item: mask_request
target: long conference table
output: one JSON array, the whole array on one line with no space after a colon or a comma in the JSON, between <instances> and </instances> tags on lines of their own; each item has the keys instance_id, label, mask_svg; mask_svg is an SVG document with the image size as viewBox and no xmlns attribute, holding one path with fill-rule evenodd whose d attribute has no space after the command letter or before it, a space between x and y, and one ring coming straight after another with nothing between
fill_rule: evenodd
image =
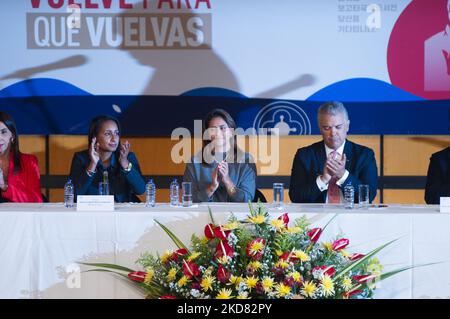
<instances>
[{"instance_id":1,"label":"long conference table","mask_svg":"<svg viewBox=\"0 0 450 319\"><path fill-rule=\"evenodd\" d=\"M38 204L16 204L6 203L0 205L0 298L142 298L141 294L128 282L109 273L83 272L89 267L81 266L76 262L93 262L116 263L135 269L135 262L143 252L162 253L175 247L171 240L155 222L157 220L167 226L188 245L192 233L202 234L205 225L210 222L208 211L209 205L217 222L225 222L232 211L238 218L244 218L248 212L248 204L203 203L187 208L171 207L167 204L158 204L150 209L141 204L116 204L114 212L78 212L72 208L65 208L62 203ZM367 252L393 239L399 239L376 255L387 271L406 266L434 263L438 264L408 270L379 283L374 298L450 298L450 214L439 213L439 206L409 205L394 205L348 210L338 205L304 204L286 204L282 210L266 205L272 217L277 217L286 211L292 220L306 214L312 225L322 227L337 214L320 239L331 240L341 233L350 239L349 252Z\"/></svg>"}]
</instances>

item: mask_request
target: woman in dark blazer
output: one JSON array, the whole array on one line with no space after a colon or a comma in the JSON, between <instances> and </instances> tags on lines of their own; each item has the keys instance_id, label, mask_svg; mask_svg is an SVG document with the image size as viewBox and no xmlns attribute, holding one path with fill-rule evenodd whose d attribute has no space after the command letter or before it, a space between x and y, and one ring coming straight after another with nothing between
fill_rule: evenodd
<instances>
[{"instance_id":1,"label":"woman in dark blazer","mask_svg":"<svg viewBox=\"0 0 450 319\"><path fill-rule=\"evenodd\" d=\"M117 119L106 115L102 115L94 118L91 122L88 135L89 145L89 149L75 153L73 158L70 172L70 176L74 184L76 195L95 195L99 194L99 183L102 182L104 172L108 171L109 190L109 194L114 195L115 202L133 202L140 201L136 195L142 195L145 191L145 182L142 176L138 162L134 153L130 152L130 145L128 141L120 142L120 125Z\"/></svg>"}]
</instances>

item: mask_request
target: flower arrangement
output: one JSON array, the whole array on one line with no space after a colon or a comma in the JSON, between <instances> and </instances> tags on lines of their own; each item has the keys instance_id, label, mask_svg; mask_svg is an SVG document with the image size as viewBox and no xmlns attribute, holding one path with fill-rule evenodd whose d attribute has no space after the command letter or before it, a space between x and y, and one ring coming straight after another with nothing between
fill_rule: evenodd
<instances>
[{"instance_id":1,"label":"flower arrangement","mask_svg":"<svg viewBox=\"0 0 450 319\"><path fill-rule=\"evenodd\" d=\"M190 247L185 246L170 230L156 220L179 248L174 251L168 251L161 256L144 253L137 262L145 271L137 271L113 264L83 263L95 267L94 271L109 271L114 272L133 282L145 291L147 298L207 298L225 299L272 298L300 299L307 298L371 298L376 287L376 282L412 267L407 267L382 274L383 267L374 256L383 248L395 241L389 242L366 254L357 252L349 253L346 249L349 244L349 240L340 236L331 242L318 242L326 228L311 228L306 216L290 222L288 215L284 214L276 219L270 219L267 209L259 202L255 207L249 204L250 211L246 219L241 222L232 214L225 225L216 224L210 210L211 223L205 226L203 236L192 235Z\"/></svg>"}]
</instances>

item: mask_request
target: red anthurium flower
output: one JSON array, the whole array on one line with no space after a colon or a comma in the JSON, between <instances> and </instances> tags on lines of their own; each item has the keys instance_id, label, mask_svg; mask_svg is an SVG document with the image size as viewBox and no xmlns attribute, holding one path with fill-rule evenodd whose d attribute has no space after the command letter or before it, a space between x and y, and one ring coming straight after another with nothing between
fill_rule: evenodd
<instances>
[{"instance_id":1,"label":"red anthurium flower","mask_svg":"<svg viewBox=\"0 0 450 319\"><path fill-rule=\"evenodd\" d=\"M361 284L362 283L367 282L371 280L376 278L378 276L374 274L369 274L371 275L357 275L353 276L353 280L357 281L356 282Z\"/></svg>"},{"instance_id":2,"label":"red anthurium flower","mask_svg":"<svg viewBox=\"0 0 450 319\"><path fill-rule=\"evenodd\" d=\"M200 273L199 266L194 263L195 262L183 260L183 262L182 271L185 276L189 278L193 277L197 277Z\"/></svg>"},{"instance_id":3,"label":"red anthurium flower","mask_svg":"<svg viewBox=\"0 0 450 319\"><path fill-rule=\"evenodd\" d=\"M354 295L356 295L362 293L362 290L351 290L353 291L345 292L343 295L344 298L349 298Z\"/></svg>"},{"instance_id":4,"label":"red anthurium flower","mask_svg":"<svg viewBox=\"0 0 450 319\"><path fill-rule=\"evenodd\" d=\"M169 295L165 295L158 298L159 299L176 299L176 297L174 296Z\"/></svg>"},{"instance_id":5,"label":"red anthurium flower","mask_svg":"<svg viewBox=\"0 0 450 319\"><path fill-rule=\"evenodd\" d=\"M232 247L225 241L220 241L216 248L216 249L215 253L217 258L219 258L225 256L233 257L234 251Z\"/></svg>"},{"instance_id":6,"label":"red anthurium flower","mask_svg":"<svg viewBox=\"0 0 450 319\"><path fill-rule=\"evenodd\" d=\"M255 260L259 260L263 255L264 250L266 241L262 238L257 238L248 243L248 244L246 248L246 255L251 258Z\"/></svg>"},{"instance_id":7,"label":"red anthurium flower","mask_svg":"<svg viewBox=\"0 0 450 319\"><path fill-rule=\"evenodd\" d=\"M204 231L205 236L209 239L211 239L215 238L214 231L215 226L211 223L207 225L206 224Z\"/></svg>"},{"instance_id":8,"label":"red anthurium flower","mask_svg":"<svg viewBox=\"0 0 450 319\"><path fill-rule=\"evenodd\" d=\"M352 253L354 254L350 255L349 259L352 261L357 260L365 256L364 254L358 253Z\"/></svg>"},{"instance_id":9,"label":"red anthurium flower","mask_svg":"<svg viewBox=\"0 0 450 319\"><path fill-rule=\"evenodd\" d=\"M132 280L138 282L144 282L145 276L146 276L146 272L139 271L135 271L128 274L128 277Z\"/></svg>"},{"instance_id":10,"label":"red anthurium flower","mask_svg":"<svg viewBox=\"0 0 450 319\"><path fill-rule=\"evenodd\" d=\"M229 230L224 230L222 226L218 226L213 229L214 235L218 238L222 240L227 240L228 236L229 235L231 231Z\"/></svg>"},{"instance_id":11,"label":"red anthurium flower","mask_svg":"<svg viewBox=\"0 0 450 319\"><path fill-rule=\"evenodd\" d=\"M306 234L310 237L311 242L312 242L316 243L318 240L322 232L322 229L320 228L315 228L311 230Z\"/></svg>"},{"instance_id":12,"label":"red anthurium flower","mask_svg":"<svg viewBox=\"0 0 450 319\"><path fill-rule=\"evenodd\" d=\"M338 251L343 249L349 244L349 240L344 238L340 239L339 239L334 242L333 241L332 247L334 251Z\"/></svg>"},{"instance_id":13,"label":"red anthurium flower","mask_svg":"<svg viewBox=\"0 0 450 319\"><path fill-rule=\"evenodd\" d=\"M227 283L229 280L231 276L231 273L229 272L220 264L218 268L217 275L218 280L223 283Z\"/></svg>"},{"instance_id":14,"label":"red anthurium flower","mask_svg":"<svg viewBox=\"0 0 450 319\"><path fill-rule=\"evenodd\" d=\"M297 262L298 260L298 258L291 252L287 252L283 253L279 258L282 260L286 260L284 261L290 262L288 261Z\"/></svg>"},{"instance_id":15,"label":"red anthurium flower","mask_svg":"<svg viewBox=\"0 0 450 319\"><path fill-rule=\"evenodd\" d=\"M288 215L289 214L285 213L279 217L278 218L279 220L283 220L284 224L286 228L288 227L289 219Z\"/></svg>"},{"instance_id":16,"label":"red anthurium flower","mask_svg":"<svg viewBox=\"0 0 450 319\"><path fill-rule=\"evenodd\" d=\"M317 271L322 271L324 275L333 276L335 272L335 270L333 266L317 266L312 269L312 271L313 273Z\"/></svg>"},{"instance_id":17,"label":"red anthurium flower","mask_svg":"<svg viewBox=\"0 0 450 319\"><path fill-rule=\"evenodd\" d=\"M179 249L172 253L171 257L169 258L174 261L178 261L179 257L186 255L189 252L186 249L182 248L183 249Z\"/></svg>"}]
</instances>

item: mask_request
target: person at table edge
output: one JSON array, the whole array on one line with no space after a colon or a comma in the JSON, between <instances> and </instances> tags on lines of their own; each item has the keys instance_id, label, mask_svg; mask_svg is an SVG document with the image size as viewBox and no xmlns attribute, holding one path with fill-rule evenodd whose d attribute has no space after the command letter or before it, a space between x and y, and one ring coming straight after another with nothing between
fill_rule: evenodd
<instances>
[{"instance_id":1,"label":"person at table edge","mask_svg":"<svg viewBox=\"0 0 450 319\"><path fill-rule=\"evenodd\" d=\"M450 147L449 147L433 154L430 159L427 175L426 185L425 192L425 200L427 204L440 204L440 197L450 197Z\"/></svg>"},{"instance_id":2,"label":"person at table edge","mask_svg":"<svg viewBox=\"0 0 450 319\"><path fill-rule=\"evenodd\" d=\"M323 140L306 147L298 148L293 162L290 181L289 194L291 201L295 203L330 203L328 191L331 182L335 182L333 188L338 190L339 203L343 203L343 190L345 186L351 184L355 191L355 201L358 201L358 185L363 184L369 185L369 193L370 203L375 199L377 188L377 168L374 153L370 148L354 143L346 139L349 130L350 122L347 110L341 102L328 102L321 105L318 110L318 124Z\"/></svg>"},{"instance_id":3,"label":"person at table edge","mask_svg":"<svg viewBox=\"0 0 450 319\"><path fill-rule=\"evenodd\" d=\"M14 119L9 114L0 111L0 202L43 202L41 191L40 176L37 157L35 155L22 153L19 149L19 137Z\"/></svg>"},{"instance_id":4,"label":"person at table edge","mask_svg":"<svg viewBox=\"0 0 450 319\"><path fill-rule=\"evenodd\" d=\"M141 200L135 195L142 195L145 191L145 182L142 175L138 161L134 153L130 151L130 142L120 140L120 124L118 120L112 117L105 115L101 115L94 118L91 122L88 135L89 149L75 153L73 157L70 172L70 177L74 183L76 195L99 195L99 184L102 180L103 176L103 172L108 171L109 193L114 196L115 202L138 202Z\"/></svg>"}]
</instances>

